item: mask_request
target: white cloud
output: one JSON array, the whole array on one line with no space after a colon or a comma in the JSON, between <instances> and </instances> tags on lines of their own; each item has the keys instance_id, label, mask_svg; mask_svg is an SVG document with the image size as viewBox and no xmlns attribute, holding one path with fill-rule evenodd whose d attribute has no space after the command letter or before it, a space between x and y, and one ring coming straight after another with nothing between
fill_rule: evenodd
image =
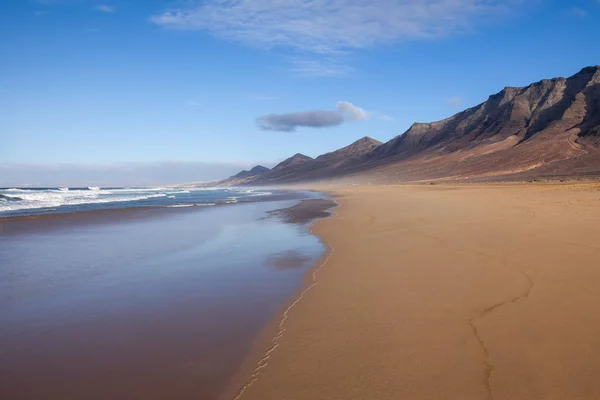
<instances>
[{"instance_id":1,"label":"white cloud","mask_svg":"<svg viewBox=\"0 0 600 400\"><path fill-rule=\"evenodd\" d=\"M151 22L162 26L180 29L203 30L223 39L263 48L286 47L321 54L342 54L353 50L370 48L379 44L405 40L436 38L467 30L478 22L490 17L496 17L527 0L310 0L206 0L190 2L188 6L169 10L150 18Z\"/></svg>"},{"instance_id":2,"label":"white cloud","mask_svg":"<svg viewBox=\"0 0 600 400\"><path fill-rule=\"evenodd\" d=\"M377 116L377 119L385 121L393 121L394 119L394 118L390 116L385 114L382 114Z\"/></svg>"},{"instance_id":3,"label":"white cloud","mask_svg":"<svg viewBox=\"0 0 600 400\"><path fill-rule=\"evenodd\" d=\"M571 10L573 14L574 14L581 17L586 17L588 16L588 12L585 10L581 8L575 7L574 6Z\"/></svg>"},{"instance_id":4,"label":"white cloud","mask_svg":"<svg viewBox=\"0 0 600 400\"><path fill-rule=\"evenodd\" d=\"M355 120L363 120L367 119L370 115L367 111L359 107L358 107L351 103L346 101L341 101L336 103L336 108L340 114L342 114L346 119Z\"/></svg>"},{"instance_id":5,"label":"white cloud","mask_svg":"<svg viewBox=\"0 0 600 400\"><path fill-rule=\"evenodd\" d=\"M113 13L116 11L114 7L113 6L105 5L98 5L94 7L95 10L108 13Z\"/></svg>"},{"instance_id":6,"label":"white cloud","mask_svg":"<svg viewBox=\"0 0 600 400\"><path fill-rule=\"evenodd\" d=\"M452 97L447 99L446 100L446 104L451 107L456 108L460 107L464 101L465 100L461 97Z\"/></svg>"}]
</instances>

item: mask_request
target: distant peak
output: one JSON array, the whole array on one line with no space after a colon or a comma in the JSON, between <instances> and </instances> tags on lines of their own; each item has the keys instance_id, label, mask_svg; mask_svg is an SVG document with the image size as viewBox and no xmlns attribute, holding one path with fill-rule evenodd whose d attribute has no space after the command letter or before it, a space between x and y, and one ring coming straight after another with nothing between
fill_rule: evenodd
<instances>
[{"instance_id":1,"label":"distant peak","mask_svg":"<svg viewBox=\"0 0 600 400\"><path fill-rule=\"evenodd\" d=\"M250 172L262 172L269 171L270 169L266 167L259 165L257 165L251 169Z\"/></svg>"},{"instance_id":2,"label":"distant peak","mask_svg":"<svg viewBox=\"0 0 600 400\"><path fill-rule=\"evenodd\" d=\"M274 167L273 170L279 170L286 167L291 166L302 164L309 161L314 160L310 157L300 153L297 153L292 156L286 159Z\"/></svg>"},{"instance_id":3,"label":"distant peak","mask_svg":"<svg viewBox=\"0 0 600 400\"><path fill-rule=\"evenodd\" d=\"M270 171L270 169L260 165L258 165L254 167L249 171L247 170L243 170L237 174L231 177L232 178L245 178L259 175L268 171Z\"/></svg>"},{"instance_id":4,"label":"distant peak","mask_svg":"<svg viewBox=\"0 0 600 400\"><path fill-rule=\"evenodd\" d=\"M573 76L568 79L593 79L593 77L596 77L595 83L600 73L600 66L590 66L583 68L583 69Z\"/></svg>"},{"instance_id":5,"label":"distant peak","mask_svg":"<svg viewBox=\"0 0 600 400\"><path fill-rule=\"evenodd\" d=\"M380 145L383 143L379 141L368 136L366 136L359 139L352 144L371 144Z\"/></svg>"},{"instance_id":6,"label":"distant peak","mask_svg":"<svg viewBox=\"0 0 600 400\"><path fill-rule=\"evenodd\" d=\"M312 158L301 153L297 153L290 157L290 159L299 159L312 160Z\"/></svg>"},{"instance_id":7,"label":"distant peak","mask_svg":"<svg viewBox=\"0 0 600 400\"><path fill-rule=\"evenodd\" d=\"M591 66L585 67L578 73L594 73L599 71L600 69L600 65L595 65L597 66Z\"/></svg>"}]
</instances>

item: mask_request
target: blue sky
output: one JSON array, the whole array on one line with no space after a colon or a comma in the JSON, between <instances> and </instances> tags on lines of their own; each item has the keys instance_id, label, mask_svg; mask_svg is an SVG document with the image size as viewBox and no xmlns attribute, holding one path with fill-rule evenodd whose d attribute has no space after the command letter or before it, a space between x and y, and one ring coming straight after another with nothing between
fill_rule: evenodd
<instances>
[{"instance_id":1,"label":"blue sky","mask_svg":"<svg viewBox=\"0 0 600 400\"><path fill-rule=\"evenodd\" d=\"M533 0L209 0L121 0L3 0L0 15L0 108L0 185L40 183L34 171L53 166L60 181L61 169L107 168L113 174L118 164L141 167L166 161L198 174L198 180L219 178L240 167L258 163L271 164L297 152L313 156L344 146L365 135L385 141L403 132L415 121L425 122L441 119L482 101L505 86L521 86L545 78L572 75L585 66L600 64L600 0L555 1ZM315 115L304 112L317 110L330 119L322 127L302 126ZM18 182L8 176L21 167ZM201 171L203 165L210 165L205 175Z\"/></svg>"}]
</instances>

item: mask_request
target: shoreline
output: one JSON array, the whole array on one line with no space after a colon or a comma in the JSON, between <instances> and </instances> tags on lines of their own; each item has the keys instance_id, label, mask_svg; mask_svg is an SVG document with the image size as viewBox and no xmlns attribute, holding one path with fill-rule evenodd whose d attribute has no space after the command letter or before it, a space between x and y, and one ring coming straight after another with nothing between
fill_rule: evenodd
<instances>
[{"instance_id":1,"label":"shoreline","mask_svg":"<svg viewBox=\"0 0 600 400\"><path fill-rule=\"evenodd\" d=\"M286 193L270 196L258 196L254 199L234 202L221 202L213 204L190 204L174 206L149 206L113 208L94 210L83 210L71 212L61 212L30 215L0 216L0 235L5 234L28 233L38 229L54 229L62 227L67 227L74 223L110 223L124 219L129 220L143 218L161 217L170 214L177 213L196 212L203 209L207 210L217 207L240 205L260 202L265 203L280 201L296 201L300 203L306 200L300 192L295 190L290 190L291 193ZM305 190L314 193L321 193L317 190ZM271 210L274 212L279 210Z\"/></svg>"},{"instance_id":2,"label":"shoreline","mask_svg":"<svg viewBox=\"0 0 600 400\"><path fill-rule=\"evenodd\" d=\"M594 339L600 332L600 318L591 313L600 302L600 291L592 287L600 272L595 266L600 247L593 245L593 233L600 220L600 184L579 182L571 184L466 184L312 187L341 197L334 217L316 221L309 229L328 246L329 252L307 272L304 285L256 340L252 354L220 400L259 400L332 398L427 399L444 398L462 400L556 398L599 398L600 384L594 377L600 373L600 344ZM309 278L317 273L318 290L305 293L315 287ZM283 321L284 336L277 331ZM552 366L563 365L560 372Z\"/></svg>"},{"instance_id":3,"label":"shoreline","mask_svg":"<svg viewBox=\"0 0 600 400\"><path fill-rule=\"evenodd\" d=\"M296 292L298 287L303 287L306 277L305 271L309 270L314 262L321 258L326 249L320 239L308 231L308 224L323 217L324 211L336 204L332 200L320 199L291 199L275 203L254 201L245 205L249 212L241 208L231 213L229 208L211 207L201 212L192 207L172 212L159 209L127 209L45 216L24 221L20 219L13 220L0 234L6 238L9 245L23 243L26 248L31 243L54 241L67 255L82 251L87 257L76 256L56 259L56 265L49 261L50 270L73 264L73 260L80 260L80 265L74 274L52 274L52 280L46 281L42 278L37 278L40 283L50 288L41 294L51 299L72 296L71 286L76 293L79 287L87 287L78 296L104 296L104 301L89 303L79 301L68 306L73 310L87 309L91 311L84 313L88 322L80 325L91 331L96 314L93 310L99 307L104 315L115 306L119 313L130 312L142 322L131 325L118 319L103 322L99 329L114 333L99 336L89 333L82 338L71 332L71 327L79 324L58 325L52 332L63 331L61 335L49 334L33 343L32 347L44 341L61 341L70 336L75 341L90 341L89 345L83 350L91 352L100 345L109 347L118 346L110 337L127 336L127 331L134 328L143 331L147 341L137 340L131 344L132 349L174 329L173 334L186 337L195 331L209 330L218 325L238 327L215 336L211 334L201 335L188 344L184 339L172 344L165 342L152 351L138 351L138 356L121 359L118 354L101 356L87 367L92 371L106 361L103 357L111 358L125 369L141 357L148 361L139 371L140 379L152 371L161 369L158 362L154 367L153 357L176 358L181 347L188 346L190 354L207 352L226 355L214 359L203 357L195 358L196 368L202 369L203 363L214 363L219 367L214 371L198 376L194 381L202 386L199 393L212 392L207 398L215 398L227 387L227 383L243 363L255 339L278 311ZM221 256L205 263L210 264L221 258L220 268L213 267L215 271L222 271L220 280L214 275L203 275L194 265L202 259L190 258L183 263L182 257L202 250L202 243L196 235L188 235L186 226L206 226L193 221L219 221L231 224L230 220L210 217L215 214L224 216L231 215L243 215L256 222L258 230L251 230L255 249L264 248L264 257L259 260L252 248L229 261ZM141 275L133 271L132 258L126 255L125 250L135 246L136 239L141 244L147 243L145 234L157 241L153 249L159 249L164 242L170 250L163 253L168 263L157 261L157 265L169 266L165 268L147 268L145 261L139 266L147 272ZM21 313L17 309L24 304L27 310L28 298L34 294L38 296L41 292L26 285L20 296L14 296L7 290L2 317L15 320L14 326L18 327ZM118 256L116 262L109 262L107 266L96 263L95 251L84 250L89 246L103 248L103 236L112 231L121 238L117 247L110 247ZM29 368L27 376L34 376L39 373L37 364L17 352L13 357L17 360L14 375L24 379L24 373ZM131 295L138 299L148 298L149 303L139 302L129 311L126 303L123 308L112 300L120 297L127 298ZM192 276L197 272L202 279L191 279L176 284L182 287L181 292L172 297L165 294L176 286L167 282L179 282L186 273ZM31 340L36 334L36 330L29 330L28 338L22 339L10 332L4 332L3 344ZM127 287L130 278L141 281L123 292L102 292L103 284L110 282L109 287ZM145 321L145 313L137 315L135 309L147 307L157 307L155 317ZM51 289L55 278L65 277L66 291ZM31 265L46 269L37 254L18 251L14 254L32 254ZM5 267L20 268L34 275L26 262L14 261ZM47 376L54 375L57 385L66 383L63 373L49 371ZM211 300L212 292L220 292L219 287L234 287L243 285L234 290L223 290L223 294ZM206 346L213 336L218 343L224 339L228 346ZM154 326L155 318L170 321L168 327ZM178 302L186 306L168 311L170 302ZM179 365L173 364L169 372L164 373L165 378L175 374ZM160 239L165 231L176 243L172 248L167 239ZM242 302L235 303L235 297L240 299L257 290L261 292L247 298ZM154 386L149 382L135 390L147 391ZM10 285L27 284L28 280L22 281L5 281ZM68 361L71 356L66 355L64 369L68 370L72 364ZM194 297L206 299L200 303L185 300ZM120 386L126 391L130 389L128 384L114 384L115 389ZM160 306L152 302L158 297L165 297ZM157 260L150 256L148 248L141 253L144 257ZM181 376L174 381L185 381L186 373L183 369ZM149 285L158 285L162 290L147 290ZM220 304L222 308L210 308L210 301ZM200 318L179 318L186 313ZM229 255L231 246L225 246L222 251ZM176 238L175 232L179 232L185 244ZM235 307L244 310L244 315L238 315ZM40 316L42 321L52 313L47 312ZM50 346L46 345L39 349L40 355ZM184 272L171 274L169 271L178 269ZM173 386L172 391L183 390L178 386ZM286 244L286 236L295 240ZM71 249L69 244L75 242L77 247ZM193 286L200 290L184 290ZM102 378L90 380L102 383ZM140 236L130 233L139 230ZM62 310L57 310L57 316L61 316ZM96 393L95 398L101 395L102 390ZM37 306L28 309L35 312ZM226 338L238 338L230 342ZM236 278L241 273L245 278ZM219 303L219 299L230 299ZM209 210L208 217L202 217ZM51 388L49 392L61 389ZM72 240L80 237L84 240ZM210 377L219 378L214 381Z\"/></svg>"},{"instance_id":4,"label":"shoreline","mask_svg":"<svg viewBox=\"0 0 600 400\"><path fill-rule=\"evenodd\" d=\"M315 226L320 222L336 217L337 211L341 205L338 201L333 199L338 197L335 191L328 190L324 191L313 189L326 195L325 201L330 204L317 203L316 209L307 212L312 215L307 230L310 234L316 236L326 248L325 252L305 273L301 287L282 305L279 310L271 320L262 330L254 341L251 351L238 371L233 377L225 390L218 400L240 400L248 388L252 386L259 376L261 370L267 367L269 358L277 349L285 331L285 322L289 317L289 313L304 297L310 290L318 284L318 274L327 264L336 250L318 234L314 232ZM305 211L301 206L315 200L303 200L294 206L279 210L273 210L268 214L277 215L283 211L283 216L291 223L307 223ZM299 215L294 213L299 211Z\"/></svg>"},{"instance_id":5,"label":"shoreline","mask_svg":"<svg viewBox=\"0 0 600 400\"><path fill-rule=\"evenodd\" d=\"M308 192L319 195L318 190L304 189L276 188L269 188L265 187L264 189L275 189L280 193L260 194L242 197L231 200L218 200L214 202L203 203L199 202L193 202L178 204L161 205L161 204L137 206L126 201L106 202L107 208L78 209L80 210L68 209L74 205L62 205L45 212L39 210L49 210L49 207L27 208L19 210L0 212L0 223L14 221L36 219L50 217L61 217L73 215L81 215L99 213L106 213L123 211L130 212L138 210L142 211L147 210L178 209L191 209L261 202L269 202L289 200L298 200L298 201L315 198L306 193ZM92 202L79 205L81 206L94 206L100 204ZM120 203L122 207L110 207ZM13 215L6 214L16 213Z\"/></svg>"}]
</instances>

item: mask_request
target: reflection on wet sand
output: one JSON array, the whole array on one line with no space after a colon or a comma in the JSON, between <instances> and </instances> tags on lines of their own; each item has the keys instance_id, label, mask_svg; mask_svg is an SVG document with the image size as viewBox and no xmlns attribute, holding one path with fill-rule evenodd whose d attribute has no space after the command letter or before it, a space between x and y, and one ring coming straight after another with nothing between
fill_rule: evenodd
<instances>
[{"instance_id":1,"label":"reflection on wet sand","mask_svg":"<svg viewBox=\"0 0 600 400\"><path fill-rule=\"evenodd\" d=\"M0 234L0 368L3 377L0 397L8 399L212 399L217 397L246 357L256 336L289 298L300 287L308 267L322 255L324 248L317 237L308 234L303 227L288 224L280 218L263 218L267 211L292 206L295 200L266 203L253 203L191 211L144 210L69 216L53 229L50 218L19 221L25 226L13 226Z\"/></svg>"}]
</instances>

